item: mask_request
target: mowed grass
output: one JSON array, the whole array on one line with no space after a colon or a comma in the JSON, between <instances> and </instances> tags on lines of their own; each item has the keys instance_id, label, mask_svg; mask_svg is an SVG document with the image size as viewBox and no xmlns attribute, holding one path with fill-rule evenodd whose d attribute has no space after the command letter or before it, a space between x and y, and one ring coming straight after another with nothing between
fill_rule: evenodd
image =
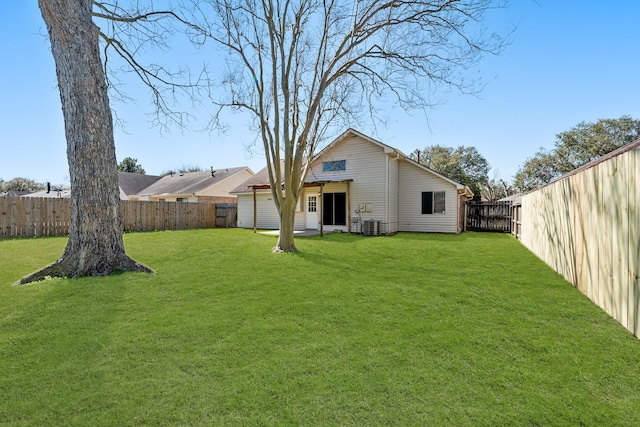
<instances>
[{"instance_id":1,"label":"mowed grass","mask_svg":"<svg viewBox=\"0 0 640 427\"><path fill-rule=\"evenodd\" d=\"M236 426L445 426L640 426L640 342L508 235L466 233L461 235L399 234L388 237L365 237L342 234L297 239L300 254L272 254L276 239L244 230L195 230L124 235L129 255L157 270L157 275L130 273L100 278L54 279L17 288L10 284L59 257L67 240L61 238L0 240L0 425L76 425L99 426L169 425Z\"/></svg>"}]
</instances>

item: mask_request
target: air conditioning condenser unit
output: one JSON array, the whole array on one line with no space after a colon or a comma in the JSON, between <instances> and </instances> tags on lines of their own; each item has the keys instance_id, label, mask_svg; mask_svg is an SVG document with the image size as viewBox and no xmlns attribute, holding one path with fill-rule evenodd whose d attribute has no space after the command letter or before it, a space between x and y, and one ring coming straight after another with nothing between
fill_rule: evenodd
<instances>
[{"instance_id":1,"label":"air conditioning condenser unit","mask_svg":"<svg viewBox=\"0 0 640 427\"><path fill-rule=\"evenodd\" d=\"M371 236L375 236L380 235L380 221L378 220L367 220L363 221L363 227L362 232L364 235Z\"/></svg>"}]
</instances>

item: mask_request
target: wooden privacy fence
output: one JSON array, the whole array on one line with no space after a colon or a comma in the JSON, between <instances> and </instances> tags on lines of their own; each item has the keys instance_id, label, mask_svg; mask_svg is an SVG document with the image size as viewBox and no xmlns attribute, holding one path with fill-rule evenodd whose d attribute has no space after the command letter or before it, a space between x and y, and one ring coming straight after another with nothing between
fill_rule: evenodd
<instances>
[{"instance_id":1,"label":"wooden privacy fence","mask_svg":"<svg viewBox=\"0 0 640 427\"><path fill-rule=\"evenodd\" d=\"M237 204L186 203L155 201L120 201L120 206L125 232L142 231L189 229L199 228L236 227L237 209ZM0 197L0 238L19 237L59 236L68 234L70 223L70 199L53 198L7 197Z\"/></svg>"},{"instance_id":2,"label":"wooden privacy fence","mask_svg":"<svg viewBox=\"0 0 640 427\"><path fill-rule=\"evenodd\" d=\"M511 232L512 221L511 220L511 201L501 201L481 202L467 201L466 226L466 230L473 231Z\"/></svg>"},{"instance_id":3,"label":"wooden privacy fence","mask_svg":"<svg viewBox=\"0 0 640 427\"><path fill-rule=\"evenodd\" d=\"M522 201L522 223L521 240L524 245L636 336L640 339L640 140L617 155L612 155L600 163L589 165L534 192L524 195Z\"/></svg>"}]
</instances>

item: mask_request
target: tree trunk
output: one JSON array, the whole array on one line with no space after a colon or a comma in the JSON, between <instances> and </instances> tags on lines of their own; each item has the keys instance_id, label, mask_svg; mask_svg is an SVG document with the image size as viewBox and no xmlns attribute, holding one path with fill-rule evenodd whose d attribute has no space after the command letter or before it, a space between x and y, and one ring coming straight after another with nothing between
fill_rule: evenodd
<instances>
[{"instance_id":1,"label":"tree trunk","mask_svg":"<svg viewBox=\"0 0 640 427\"><path fill-rule=\"evenodd\" d=\"M153 272L149 268L136 262L127 256L124 249L122 220L119 208L119 191L112 119L106 82L99 53L99 29L92 20L92 0L39 0L39 6L48 30L52 52L54 57L64 119L71 186L71 219L69 241L61 258L45 268L22 279L18 283L26 283L43 279L47 276L62 276L72 277L94 275L106 275L116 271L136 271Z\"/></svg>"},{"instance_id":2,"label":"tree trunk","mask_svg":"<svg viewBox=\"0 0 640 427\"><path fill-rule=\"evenodd\" d=\"M280 215L280 224L279 237L277 245L274 249L274 252L297 252L294 241L294 233L295 209L296 203L292 203L290 200L286 200L282 207Z\"/></svg>"}]
</instances>

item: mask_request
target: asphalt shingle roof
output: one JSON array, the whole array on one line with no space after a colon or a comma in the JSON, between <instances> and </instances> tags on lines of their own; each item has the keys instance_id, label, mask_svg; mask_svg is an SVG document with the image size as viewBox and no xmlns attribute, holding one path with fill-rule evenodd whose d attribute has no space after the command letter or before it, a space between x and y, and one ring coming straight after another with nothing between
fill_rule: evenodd
<instances>
[{"instance_id":1,"label":"asphalt shingle roof","mask_svg":"<svg viewBox=\"0 0 640 427\"><path fill-rule=\"evenodd\" d=\"M148 187L161 178L161 176L147 175L137 173L123 172L118 172L118 177L119 185L122 190L127 196L134 195Z\"/></svg>"},{"instance_id":2,"label":"asphalt shingle roof","mask_svg":"<svg viewBox=\"0 0 640 427\"><path fill-rule=\"evenodd\" d=\"M161 178L146 188L136 194L141 195L184 194L196 194L246 168L247 167L237 167L218 170L214 170L213 177L211 171L182 173L166 175Z\"/></svg>"}]
</instances>

